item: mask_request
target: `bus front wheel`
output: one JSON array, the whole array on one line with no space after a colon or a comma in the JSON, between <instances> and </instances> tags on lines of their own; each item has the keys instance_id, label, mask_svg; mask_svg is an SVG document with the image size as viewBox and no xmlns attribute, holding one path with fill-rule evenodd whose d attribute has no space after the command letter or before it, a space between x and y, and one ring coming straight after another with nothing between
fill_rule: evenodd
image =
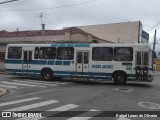
<instances>
[{"instance_id":1,"label":"bus front wheel","mask_svg":"<svg viewBox=\"0 0 160 120\"><path fill-rule=\"evenodd\" d=\"M119 85L123 85L126 84L127 80L127 75L125 73L121 72L117 72L114 76L114 83Z\"/></svg>"},{"instance_id":2,"label":"bus front wheel","mask_svg":"<svg viewBox=\"0 0 160 120\"><path fill-rule=\"evenodd\" d=\"M42 73L41 74L43 79L46 80L51 80L53 77L53 71L50 69L46 69L42 70Z\"/></svg>"}]
</instances>

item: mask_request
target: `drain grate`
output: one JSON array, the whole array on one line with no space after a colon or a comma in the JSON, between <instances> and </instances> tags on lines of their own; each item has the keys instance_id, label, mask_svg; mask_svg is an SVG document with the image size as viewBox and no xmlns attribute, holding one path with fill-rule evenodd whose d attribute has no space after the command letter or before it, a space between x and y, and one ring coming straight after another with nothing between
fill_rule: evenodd
<instances>
[{"instance_id":1,"label":"drain grate","mask_svg":"<svg viewBox=\"0 0 160 120\"><path fill-rule=\"evenodd\" d=\"M154 110L160 109L160 104L149 102L138 102L138 104L142 107L143 107Z\"/></svg>"},{"instance_id":2,"label":"drain grate","mask_svg":"<svg viewBox=\"0 0 160 120\"><path fill-rule=\"evenodd\" d=\"M114 88L116 89L112 89L116 91L126 92L130 92L135 91L133 89L123 88Z\"/></svg>"}]
</instances>

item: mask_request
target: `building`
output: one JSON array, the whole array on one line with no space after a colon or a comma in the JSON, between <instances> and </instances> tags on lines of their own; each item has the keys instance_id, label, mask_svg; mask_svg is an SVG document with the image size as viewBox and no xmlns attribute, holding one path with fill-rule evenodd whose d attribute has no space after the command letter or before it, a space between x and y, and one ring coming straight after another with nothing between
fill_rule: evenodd
<instances>
[{"instance_id":1,"label":"building","mask_svg":"<svg viewBox=\"0 0 160 120\"><path fill-rule=\"evenodd\" d=\"M142 23L140 21L137 21L133 22L125 22L119 23L105 24L93 25L79 26L75 26L78 28L86 32L94 35L102 39L110 41L117 43L148 43L149 39L149 34L143 30L142 29Z\"/></svg>"},{"instance_id":2,"label":"building","mask_svg":"<svg viewBox=\"0 0 160 120\"><path fill-rule=\"evenodd\" d=\"M59 43L63 42L67 42L78 43L76 42L87 43L97 42L99 43L103 42L114 43L97 37L82 30L75 27L70 27L72 28L69 28L61 30L45 30L42 36L42 30L26 31L18 31L14 32L0 31L0 52L5 52L5 48L7 44L12 43L48 43L59 42Z\"/></svg>"},{"instance_id":3,"label":"building","mask_svg":"<svg viewBox=\"0 0 160 120\"><path fill-rule=\"evenodd\" d=\"M79 43L77 42L86 43L103 43L101 42L114 43L97 37L80 29L75 27L72 27L70 28L59 30L47 30L41 31L43 30L26 31L22 31L8 32L4 30L2 31L0 31L0 62L2 62L4 61L4 57L7 44L12 43L47 43L59 43L63 42L72 43ZM1 64L0 66L1 68Z\"/></svg>"}]
</instances>

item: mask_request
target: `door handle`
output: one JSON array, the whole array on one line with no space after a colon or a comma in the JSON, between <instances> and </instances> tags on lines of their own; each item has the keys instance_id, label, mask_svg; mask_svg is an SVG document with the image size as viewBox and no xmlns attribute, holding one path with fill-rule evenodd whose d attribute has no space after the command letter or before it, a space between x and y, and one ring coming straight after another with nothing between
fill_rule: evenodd
<instances>
[{"instance_id":1,"label":"door handle","mask_svg":"<svg viewBox=\"0 0 160 120\"><path fill-rule=\"evenodd\" d=\"M80 68L80 67L81 66L77 67Z\"/></svg>"},{"instance_id":2,"label":"door handle","mask_svg":"<svg viewBox=\"0 0 160 120\"><path fill-rule=\"evenodd\" d=\"M85 68L87 68L86 65Z\"/></svg>"}]
</instances>

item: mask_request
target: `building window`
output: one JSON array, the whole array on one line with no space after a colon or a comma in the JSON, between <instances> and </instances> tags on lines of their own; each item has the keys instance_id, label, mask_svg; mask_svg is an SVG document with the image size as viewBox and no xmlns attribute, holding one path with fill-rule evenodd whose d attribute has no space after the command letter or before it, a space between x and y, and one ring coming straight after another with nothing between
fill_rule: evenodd
<instances>
[{"instance_id":1,"label":"building window","mask_svg":"<svg viewBox=\"0 0 160 120\"><path fill-rule=\"evenodd\" d=\"M74 48L72 47L61 47L57 48L57 59L60 60L73 60L74 58Z\"/></svg>"},{"instance_id":2,"label":"building window","mask_svg":"<svg viewBox=\"0 0 160 120\"><path fill-rule=\"evenodd\" d=\"M117 61L132 61L133 59L133 48L129 47L116 47L114 50L114 60Z\"/></svg>"},{"instance_id":3,"label":"building window","mask_svg":"<svg viewBox=\"0 0 160 120\"><path fill-rule=\"evenodd\" d=\"M9 47L8 52L8 58L11 59L21 59L22 53L22 47Z\"/></svg>"},{"instance_id":4,"label":"building window","mask_svg":"<svg viewBox=\"0 0 160 120\"><path fill-rule=\"evenodd\" d=\"M39 50L36 46L35 51L35 57L37 60L37 55L39 52L39 58L42 59L55 59L56 57L56 48L54 47L40 47L40 48Z\"/></svg>"},{"instance_id":5,"label":"building window","mask_svg":"<svg viewBox=\"0 0 160 120\"><path fill-rule=\"evenodd\" d=\"M112 61L113 59L113 48L109 47L94 47L92 53L92 60L97 61Z\"/></svg>"}]
</instances>

